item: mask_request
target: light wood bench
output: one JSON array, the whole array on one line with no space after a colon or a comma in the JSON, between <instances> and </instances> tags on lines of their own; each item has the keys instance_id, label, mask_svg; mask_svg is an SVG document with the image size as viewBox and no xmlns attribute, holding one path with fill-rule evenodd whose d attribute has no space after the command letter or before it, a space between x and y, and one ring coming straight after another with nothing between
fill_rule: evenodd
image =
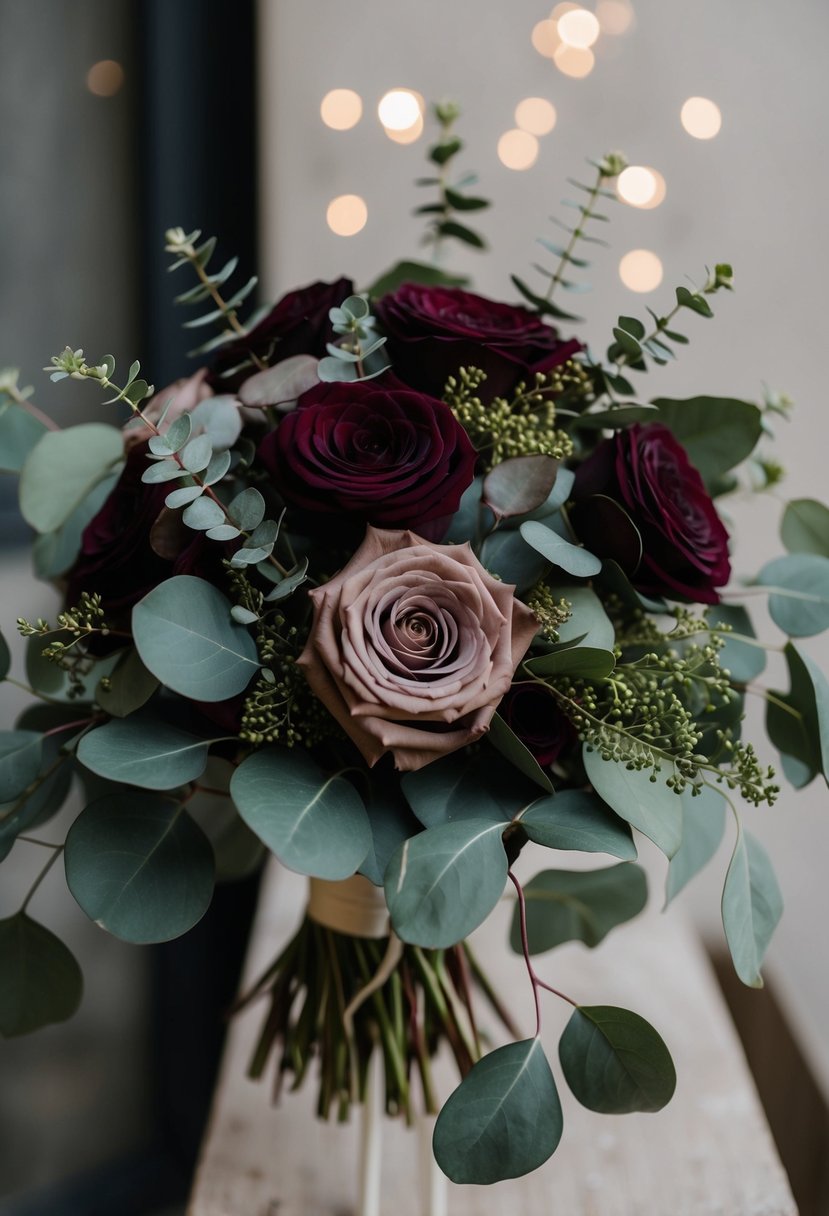
<instances>
[{"instance_id":1,"label":"light wood bench","mask_svg":"<svg viewBox=\"0 0 829 1216\"><path fill-rule=\"evenodd\" d=\"M554 1157L536 1174L489 1188L449 1186L449 1216L730 1216L796 1216L796 1207L770 1135L739 1042L696 934L675 908L665 915L654 911L618 930L593 952L573 943L537 960L540 975L585 1003L617 1004L640 1012L661 1031L673 1053L678 1073L677 1093L667 1109L656 1115L601 1116L581 1109L559 1080L565 1120L564 1138ZM346 1126L324 1123L314 1118L311 1088L284 1097L279 1107L270 1106L270 1084L249 1082L245 1073L263 1011L260 1005L240 1015L231 1028L187 1216L351 1216L357 1191L359 1119ZM246 982L260 974L295 925L304 904L306 881L274 866L266 874L246 965ZM384 1125L384 1215L422 1216L417 1137L394 1121ZM476 934L476 949L500 989L509 993L518 1023L532 1033L531 996L522 960L511 954L505 942L510 909L505 902ZM570 1010L551 996L544 1007L545 1038L551 1063L558 1076L556 1043ZM456 1083L447 1069L446 1091Z\"/></svg>"}]
</instances>

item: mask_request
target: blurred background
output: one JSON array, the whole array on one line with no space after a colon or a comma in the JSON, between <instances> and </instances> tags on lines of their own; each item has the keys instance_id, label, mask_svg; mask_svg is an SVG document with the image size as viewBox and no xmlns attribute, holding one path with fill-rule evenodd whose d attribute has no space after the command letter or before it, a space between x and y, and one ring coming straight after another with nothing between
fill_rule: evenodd
<instances>
[{"instance_id":1,"label":"blurred background","mask_svg":"<svg viewBox=\"0 0 829 1216\"><path fill-rule=\"evenodd\" d=\"M812 1L596 0L548 6L536 0L356 4L301 0L0 0L0 243L0 365L18 365L40 408L65 422L99 416L100 404L84 385L51 385L40 368L65 345L141 361L148 379L164 384L192 367L166 271L162 232L174 223L220 236L220 254L239 255L243 271L260 270L262 302L303 283L349 274L363 286L398 258L416 257L423 224L410 213L429 193L414 186L434 131L423 103L450 96L461 104L462 168L478 173L477 191L495 203L478 221L492 252L453 252L447 267L472 276L477 291L512 300L510 273L532 278L537 236L556 237L549 221L590 158L621 148L631 163L589 276L593 291L569 300L583 318L576 333L601 351L618 314L666 310L677 284L703 282L706 264L733 262L737 292L717 299L715 320L690 319L691 347L670 367L652 372L642 390L677 397L709 392L758 400L767 386L796 400L791 423L780 421L772 451L789 472L787 482L763 497L730 499L727 506L740 548L739 577L780 551L778 520L786 497L826 497L827 422L821 371L826 313L823 127L829 96L824 60L829 9ZM107 1216L180 1211L206 1114L225 1010L233 990L255 892L250 881L221 889L209 917L181 943L144 950L120 944L90 925L57 880L38 892L41 919L59 925L86 971L86 1000L72 1023L0 1045L0 1213L4 1216ZM804 1216L828 1211L829 979L824 926L829 919L827 794L815 785L745 817L772 852L788 908L771 950L763 993L742 993L720 972ZM18 613L47 615L55 598L31 579L13 479L0 481L1 626L8 637ZM717 898L728 856L723 852L685 896L715 959L722 953ZM4 869L0 915L16 907L36 864L20 843ZM4 685L4 725L20 707ZM783 672L771 666L765 684L785 688ZM772 639L773 627L758 613L758 633ZM829 655L819 642L808 646L827 668Z\"/></svg>"}]
</instances>

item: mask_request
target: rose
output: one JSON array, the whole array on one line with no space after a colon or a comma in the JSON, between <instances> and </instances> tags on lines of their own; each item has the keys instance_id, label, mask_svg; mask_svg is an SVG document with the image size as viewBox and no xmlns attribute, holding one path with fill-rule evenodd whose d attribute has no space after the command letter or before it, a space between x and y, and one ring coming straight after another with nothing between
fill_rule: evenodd
<instances>
[{"instance_id":1,"label":"rose","mask_svg":"<svg viewBox=\"0 0 829 1216\"><path fill-rule=\"evenodd\" d=\"M361 547L342 571L329 582L309 592L315 613L308 641L298 661L311 688L355 743L371 767L389 750L399 770L414 770L483 736L538 626L532 611L513 596L514 588L491 577L466 545L435 545L410 532L368 529Z\"/></svg>"},{"instance_id":2,"label":"rose","mask_svg":"<svg viewBox=\"0 0 829 1216\"><path fill-rule=\"evenodd\" d=\"M217 355L210 373L210 382L222 391L234 391L251 371L249 364L236 374L223 376L222 372L231 372L253 354L268 365L298 354L308 354L320 357L326 354L325 345L336 338L328 315L331 308L338 306L355 291L350 279L341 278L333 283L316 282L304 288L290 292L279 300L265 317L246 335L223 345Z\"/></svg>"},{"instance_id":3,"label":"rose","mask_svg":"<svg viewBox=\"0 0 829 1216\"><path fill-rule=\"evenodd\" d=\"M577 741L577 734L569 719L562 713L550 691L537 682L519 682L511 686L498 708L498 712L513 732L534 756L540 766L546 767L554 763L564 749Z\"/></svg>"},{"instance_id":4,"label":"rose","mask_svg":"<svg viewBox=\"0 0 829 1216\"><path fill-rule=\"evenodd\" d=\"M508 395L518 382L563 363L583 347L577 340L563 341L556 330L524 307L497 302L459 289L406 283L377 303L375 311L387 339L387 350L396 374L409 385L441 398L448 376L457 376L459 367L477 367L488 375L484 388L487 398Z\"/></svg>"},{"instance_id":5,"label":"rose","mask_svg":"<svg viewBox=\"0 0 829 1216\"><path fill-rule=\"evenodd\" d=\"M156 393L142 409L143 417L156 426L160 423L159 430L163 433L182 414L191 412L202 401L213 395L213 390L206 382L207 368L202 368L188 378L180 378L164 389ZM132 418L123 427L125 452L145 445L148 437L148 429L141 420Z\"/></svg>"},{"instance_id":6,"label":"rose","mask_svg":"<svg viewBox=\"0 0 829 1216\"><path fill-rule=\"evenodd\" d=\"M380 526L425 528L429 524L441 536L444 522L458 509L461 496L473 479L476 451L447 405L407 388L389 374L381 379L354 383L336 382L317 385L301 396L296 410L288 414L260 444L259 457L286 501L314 514L345 515Z\"/></svg>"},{"instance_id":7,"label":"rose","mask_svg":"<svg viewBox=\"0 0 829 1216\"><path fill-rule=\"evenodd\" d=\"M730 578L727 534L698 471L692 466L683 447L663 424L652 423L645 425L636 424L603 441L576 472L571 519L584 544L600 557L614 559L621 565L635 587L646 594L658 594L705 603L719 603L717 589Z\"/></svg>"}]
</instances>

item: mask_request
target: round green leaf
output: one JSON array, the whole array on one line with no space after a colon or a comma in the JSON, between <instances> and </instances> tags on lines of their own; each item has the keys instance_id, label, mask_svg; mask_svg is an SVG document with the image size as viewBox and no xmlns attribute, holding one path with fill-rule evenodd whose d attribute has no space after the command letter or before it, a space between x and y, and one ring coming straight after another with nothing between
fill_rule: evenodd
<instances>
[{"instance_id":1,"label":"round green leaf","mask_svg":"<svg viewBox=\"0 0 829 1216\"><path fill-rule=\"evenodd\" d=\"M265 847L241 818L229 794L229 784L235 769L229 761L219 757L210 757L201 784L208 788L199 788L186 804L188 812L202 829L210 842L214 852L217 883L239 880L255 872L261 865L266 855Z\"/></svg>"},{"instance_id":2,"label":"round green leaf","mask_svg":"<svg viewBox=\"0 0 829 1216\"><path fill-rule=\"evenodd\" d=\"M82 996L83 982L80 967L69 949L53 933L21 911L12 917L0 921L0 1035L7 1038L32 1032L46 1025L64 1021L76 1012Z\"/></svg>"},{"instance_id":3,"label":"round green leaf","mask_svg":"<svg viewBox=\"0 0 829 1216\"><path fill-rule=\"evenodd\" d=\"M755 404L737 399L700 396L682 400L659 398L652 403L659 408L659 420L665 424L686 449L691 462L707 481L713 480L738 464L752 453L762 433L761 412Z\"/></svg>"},{"instance_id":4,"label":"round green leaf","mask_svg":"<svg viewBox=\"0 0 829 1216\"><path fill-rule=\"evenodd\" d=\"M774 560L766 564L757 576L756 583L769 587L768 609L771 616L780 629L791 637L813 636L829 628L829 558L812 554L792 554Z\"/></svg>"},{"instance_id":5,"label":"round green leaf","mask_svg":"<svg viewBox=\"0 0 829 1216\"><path fill-rule=\"evenodd\" d=\"M537 787L501 760L500 756L489 750L483 750L476 754L462 749L405 775L401 782L403 793L423 826L430 827L453 820L475 818L502 822L504 828L517 811L537 798Z\"/></svg>"},{"instance_id":6,"label":"round green leaf","mask_svg":"<svg viewBox=\"0 0 829 1216\"><path fill-rule=\"evenodd\" d=\"M739 827L734 851L726 877L722 898L722 917L727 941L737 975L743 983L750 987L758 988L763 986L760 967L767 948L783 910L783 901L769 858L757 839Z\"/></svg>"},{"instance_id":7,"label":"round green leaf","mask_svg":"<svg viewBox=\"0 0 829 1216\"><path fill-rule=\"evenodd\" d=\"M596 796L582 790L566 790L532 803L518 818L530 840L542 846L564 850L575 850L594 853L606 853L624 860L636 859L637 852L629 826L615 814Z\"/></svg>"},{"instance_id":8,"label":"round green leaf","mask_svg":"<svg viewBox=\"0 0 829 1216\"><path fill-rule=\"evenodd\" d=\"M538 521L528 521L520 526L520 534L527 544L551 563L575 577L590 577L600 573L602 562L586 550L565 540L555 532Z\"/></svg>"},{"instance_id":9,"label":"round green leaf","mask_svg":"<svg viewBox=\"0 0 829 1216\"><path fill-rule=\"evenodd\" d=\"M243 691L259 667L255 642L246 629L232 620L229 600L208 582L192 576L180 575L167 580L148 593L133 609L132 623L135 645L146 668L167 687L189 698L209 702L225 700Z\"/></svg>"},{"instance_id":10,"label":"round green leaf","mask_svg":"<svg viewBox=\"0 0 829 1216\"><path fill-rule=\"evenodd\" d=\"M614 670L616 661L613 651L580 645L555 650L526 662L527 670L538 676L567 675L576 678L603 680Z\"/></svg>"},{"instance_id":11,"label":"round green leaf","mask_svg":"<svg viewBox=\"0 0 829 1216\"><path fill-rule=\"evenodd\" d=\"M431 948L446 948L460 941L482 923L499 901L507 878L508 862L501 838L505 824L485 819L463 819L430 828L406 841L390 860L385 876L385 892L394 930L403 941Z\"/></svg>"},{"instance_id":12,"label":"round green leaf","mask_svg":"<svg viewBox=\"0 0 829 1216\"><path fill-rule=\"evenodd\" d=\"M336 880L354 875L371 848L371 831L365 806L356 789L341 775L327 776L304 751L299 749L267 748L252 754L238 767L230 783L231 795L243 819L268 848L289 868L313 877Z\"/></svg>"},{"instance_id":13,"label":"round green leaf","mask_svg":"<svg viewBox=\"0 0 829 1216\"><path fill-rule=\"evenodd\" d=\"M588 1109L605 1114L659 1111L670 1101L676 1087L676 1074L670 1054L662 1038L648 1022L636 1013L611 1006L580 1006L573 1013L559 1042L559 1057L566 1080L577 1100Z\"/></svg>"},{"instance_id":14,"label":"round green leaf","mask_svg":"<svg viewBox=\"0 0 829 1216\"><path fill-rule=\"evenodd\" d=\"M544 1163L556 1151L563 1129L561 1106L554 1080L539 1039L535 1038L501 1046L477 1062L443 1106L436 1123L433 1139L434 1156L441 1168L454 1183L489 1184L530 1173Z\"/></svg>"},{"instance_id":15,"label":"round green leaf","mask_svg":"<svg viewBox=\"0 0 829 1216\"><path fill-rule=\"evenodd\" d=\"M4 860L10 851L18 835L47 821L62 807L69 793L72 774L71 758L66 755L58 766L54 765L56 746L47 752L38 775L39 780L29 792L21 795L17 800L0 805L0 861Z\"/></svg>"},{"instance_id":16,"label":"round green leaf","mask_svg":"<svg viewBox=\"0 0 829 1216\"><path fill-rule=\"evenodd\" d=\"M567 941L578 940L593 948L614 928L640 914L647 901L647 880L642 868L630 862L622 862L616 865L589 871L553 870L543 871L532 879L524 889L529 947L532 954L547 951ZM516 904L510 939L513 951L522 953L519 912Z\"/></svg>"},{"instance_id":17,"label":"round green leaf","mask_svg":"<svg viewBox=\"0 0 829 1216\"><path fill-rule=\"evenodd\" d=\"M66 877L70 891L85 913L114 936L138 944L166 941L186 933L205 913L212 897L214 878L213 852L206 836L181 806L145 794L126 791L94 801L77 818L67 836L65 852Z\"/></svg>"},{"instance_id":18,"label":"round green leaf","mask_svg":"<svg viewBox=\"0 0 829 1216\"><path fill-rule=\"evenodd\" d=\"M789 693L775 692L766 704L766 727L770 739L780 752L784 771L794 786L800 788L812 780L821 771L829 783L829 683L815 662L791 641L786 644L784 651L790 677L790 689Z\"/></svg>"},{"instance_id":19,"label":"round green leaf","mask_svg":"<svg viewBox=\"0 0 829 1216\"><path fill-rule=\"evenodd\" d=\"M42 756L42 735L38 732L26 730L0 731L0 803L9 802L22 794L38 775Z\"/></svg>"},{"instance_id":20,"label":"round green leaf","mask_svg":"<svg viewBox=\"0 0 829 1216\"><path fill-rule=\"evenodd\" d=\"M22 469L20 480L20 508L24 517L38 532L47 533L59 528L92 490L123 457L123 437L119 428L100 423L86 423L61 430L45 432L30 453Z\"/></svg>"},{"instance_id":21,"label":"round green leaf","mask_svg":"<svg viewBox=\"0 0 829 1216\"><path fill-rule=\"evenodd\" d=\"M650 770L627 769L624 761L604 760L598 752L584 747L583 760L588 778L598 794L620 817L645 834L670 858L678 851L681 842L682 822L681 804L677 794L666 786L664 779L659 778L654 782L650 782Z\"/></svg>"},{"instance_id":22,"label":"round green leaf","mask_svg":"<svg viewBox=\"0 0 829 1216\"><path fill-rule=\"evenodd\" d=\"M498 530L486 538L481 548L480 559L486 569L500 578L503 582L515 585L519 592L534 585L544 574L548 567L548 561L527 545L518 531Z\"/></svg>"},{"instance_id":23,"label":"round green leaf","mask_svg":"<svg viewBox=\"0 0 829 1216\"><path fill-rule=\"evenodd\" d=\"M572 616L558 627L559 643L573 642L577 637L585 646L605 651L612 651L615 640L615 630L599 598L591 588L581 585L575 585L558 588L572 606Z\"/></svg>"},{"instance_id":24,"label":"round green leaf","mask_svg":"<svg viewBox=\"0 0 829 1216\"><path fill-rule=\"evenodd\" d=\"M719 660L721 667L729 671L733 679L739 683L747 683L756 678L766 667L766 656L764 648L760 644L754 645L736 638L729 631L719 634L724 643L719 653ZM733 633L751 638L756 636L749 614L743 606L720 604L707 610L706 617L712 626L729 625Z\"/></svg>"},{"instance_id":25,"label":"round green leaf","mask_svg":"<svg viewBox=\"0 0 829 1216\"><path fill-rule=\"evenodd\" d=\"M526 746L522 743L500 715L496 713L491 720L487 738L490 744L507 759L518 772L546 791L552 793L554 788L549 777Z\"/></svg>"},{"instance_id":26,"label":"round green leaf","mask_svg":"<svg viewBox=\"0 0 829 1216\"><path fill-rule=\"evenodd\" d=\"M203 773L207 760L210 742L171 725L149 713L136 713L124 719L115 719L85 734L78 745L77 756L80 762L97 774L110 780L153 790L169 790L193 781Z\"/></svg>"},{"instance_id":27,"label":"round green leaf","mask_svg":"<svg viewBox=\"0 0 829 1216\"><path fill-rule=\"evenodd\" d=\"M29 454L48 428L29 411L6 400L0 404L0 469L6 472L19 473Z\"/></svg>"},{"instance_id":28,"label":"round green leaf","mask_svg":"<svg viewBox=\"0 0 829 1216\"><path fill-rule=\"evenodd\" d=\"M680 797L682 809L682 844L669 864L666 886L666 906L684 887L713 857L722 841L725 829L725 802L722 792L705 785L697 796L692 796L691 787L687 787Z\"/></svg>"},{"instance_id":29,"label":"round green leaf","mask_svg":"<svg viewBox=\"0 0 829 1216\"><path fill-rule=\"evenodd\" d=\"M150 698L159 686L159 680L147 670L135 649L130 647L119 659L116 666L110 674L105 688L99 683L95 693L95 699L105 712L119 718L126 718L144 705Z\"/></svg>"},{"instance_id":30,"label":"round green leaf","mask_svg":"<svg viewBox=\"0 0 829 1216\"><path fill-rule=\"evenodd\" d=\"M497 464L485 478L483 484L482 502L491 508L494 514L500 518L523 516L545 503L556 480L558 462L548 455L531 455L511 458Z\"/></svg>"},{"instance_id":31,"label":"round green leaf","mask_svg":"<svg viewBox=\"0 0 829 1216\"><path fill-rule=\"evenodd\" d=\"M781 523L781 538L787 550L794 553L809 553L829 558L829 509L819 501L803 498L790 501L787 505Z\"/></svg>"}]
</instances>

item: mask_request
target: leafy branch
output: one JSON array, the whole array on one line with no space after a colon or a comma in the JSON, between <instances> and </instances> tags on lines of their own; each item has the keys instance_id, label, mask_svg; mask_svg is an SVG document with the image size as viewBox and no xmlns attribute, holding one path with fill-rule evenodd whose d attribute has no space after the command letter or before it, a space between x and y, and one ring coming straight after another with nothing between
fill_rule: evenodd
<instances>
[{"instance_id":1,"label":"leafy branch","mask_svg":"<svg viewBox=\"0 0 829 1216\"><path fill-rule=\"evenodd\" d=\"M606 188L606 183L620 174L626 166L626 159L622 153L607 153L599 162L588 161L596 170L596 178L592 185L586 185L572 178L567 181L586 195L586 201L563 200L563 205L577 210L579 214L575 226L571 227L555 217L550 217L552 222L568 234L569 239L564 247L543 237L538 237L538 243L559 259L553 271L536 263L533 268L547 280L547 287L543 294L533 291L518 275L512 275L511 280L523 297L539 314L567 320L578 320L575 316L564 311L552 302L557 287L572 291L586 290L586 286L564 276L570 268L587 269L591 262L574 254L579 241L605 246L607 242L585 232L591 222L608 222L609 217L595 210L601 198L616 201L614 192Z\"/></svg>"},{"instance_id":2,"label":"leafy branch","mask_svg":"<svg viewBox=\"0 0 829 1216\"><path fill-rule=\"evenodd\" d=\"M439 261L443 238L454 238L469 246L484 251L488 246L480 234L454 218L456 212L465 213L485 210L491 203L483 198L465 194L464 189L477 181L474 175L468 175L453 185L449 185L449 166L463 147L463 143L451 130L461 113L455 102L445 102L434 105L433 113L440 126L440 136L437 143L430 148L428 154L429 159L438 169L437 175L417 179L417 185L437 188L439 198L435 202L424 204L416 208L414 214L430 216L423 244L433 246L433 261Z\"/></svg>"},{"instance_id":3,"label":"leafy branch","mask_svg":"<svg viewBox=\"0 0 829 1216\"><path fill-rule=\"evenodd\" d=\"M32 385L24 388L19 388L19 370L15 368L2 368L0 372L0 415L6 407L3 399L7 398L15 405L29 413L49 430L56 430L60 429L53 419L36 407L30 399L34 391Z\"/></svg>"},{"instance_id":4,"label":"leafy branch","mask_svg":"<svg viewBox=\"0 0 829 1216\"><path fill-rule=\"evenodd\" d=\"M340 381L355 382L374 378L391 366L384 352L380 353L387 340L385 336L379 336L376 331L376 318L372 315L367 297L363 295L351 295L338 307L330 308L329 316L334 332L342 338L340 343L327 343L328 356L321 359L317 367L317 375L321 381L330 382Z\"/></svg>"}]
</instances>

